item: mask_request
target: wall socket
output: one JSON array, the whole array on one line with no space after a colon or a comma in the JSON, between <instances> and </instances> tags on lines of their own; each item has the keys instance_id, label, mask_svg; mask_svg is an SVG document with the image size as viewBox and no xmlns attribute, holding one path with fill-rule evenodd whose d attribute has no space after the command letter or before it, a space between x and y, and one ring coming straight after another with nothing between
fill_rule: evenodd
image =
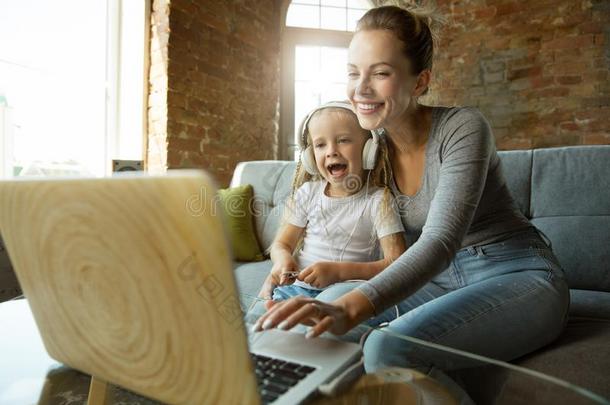
<instances>
[{"instance_id":1,"label":"wall socket","mask_svg":"<svg viewBox=\"0 0 610 405\"><path fill-rule=\"evenodd\" d=\"M143 160L130 160L112 159L112 172L138 171L143 171Z\"/></svg>"}]
</instances>

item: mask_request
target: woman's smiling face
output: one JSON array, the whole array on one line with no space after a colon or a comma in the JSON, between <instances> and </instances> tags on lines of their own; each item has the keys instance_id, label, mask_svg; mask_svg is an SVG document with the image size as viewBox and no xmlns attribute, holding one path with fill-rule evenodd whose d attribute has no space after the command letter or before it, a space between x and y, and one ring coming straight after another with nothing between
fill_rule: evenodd
<instances>
[{"instance_id":1,"label":"woman's smiling face","mask_svg":"<svg viewBox=\"0 0 610 405\"><path fill-rule=\"evenodd\" d=\"M351 41L348 54L348 97L356 110L359 122L362 127L369 130L390 126L406 111L413 101L413 93L417 80L417 76L412 74L410 63L402 51L402 43L392 32L383 30L364 30L356 33Z\"/></svg>"}]
</instances>

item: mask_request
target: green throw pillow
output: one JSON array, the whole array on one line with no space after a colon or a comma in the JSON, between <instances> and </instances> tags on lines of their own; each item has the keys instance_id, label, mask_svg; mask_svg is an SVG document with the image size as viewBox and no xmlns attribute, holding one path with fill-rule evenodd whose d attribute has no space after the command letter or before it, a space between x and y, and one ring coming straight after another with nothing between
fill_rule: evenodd
<instances>
[{"instance_id":1,"label":"green throw pillow","mask_svg":"<svg viewBox=\"0 0 610 405\"><path fill-rule=\"evenodd\" d=\"M247 185L218 190L219 200L219 205L225 216L234 257L237 261L260 261L264 259L259 246L255 233L251 209L251 204L253 196L253 190L252 185Z\"/></svg>"}]
</instances>

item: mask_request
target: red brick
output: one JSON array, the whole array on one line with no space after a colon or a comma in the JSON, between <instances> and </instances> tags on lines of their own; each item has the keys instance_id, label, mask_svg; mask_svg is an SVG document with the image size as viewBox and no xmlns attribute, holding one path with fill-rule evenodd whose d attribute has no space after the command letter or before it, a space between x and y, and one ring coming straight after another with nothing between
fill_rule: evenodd
<instances>
[{"instance_id":1,"label":"red brick","mask_svg":"<svg viewBox=\"0 0 610 405\"><path fill-rule=\"evenodd\" d=\"M514 2L510 2L508 3L502 3L495 6L497 11L496 12L496 16L498 17L505 16L508 14L513 14L517 12L522 10L524 8L519 4Z\"/></svg>"},{"instance_id":2,"label":"red brick","mask_svg":"<svg viewBox=\"0 0 610 405\"><path fill-rule=\"evenodd\" d=\"M579 32L586 34L597 34L603 32L603 27L601 23L599 22L593 22L589 20L588 20L578 26Z\"/></svg>"},{"instance_id":3,"label":"red brick","mask_svg":"<svg viewBox=\"0 0 610 405\"><path fill-rule=\"evenodd\" d=\"M531 96L532 99L540 98L544 98L563 97L569 95L569 89L565 87L552 87L550 88L545 88L532 93Z\"/></svg>"},{"instance_id":4,"label":"red brick","mask_svg":"<svg viewBox=\"0 0 610 405\"><path fill-rule=\"evenodd\" d=\"M508 72L508 80L514 80L526 77L534 77L538 76L542 73L542 69L539 65L535 67L527 68L522 69L512 70Z\"/></svg>"},{"instance_id":5,"label":"red brick","mask_svg":"<svg viewBox=\"0 0 610 405\"><path fill-rule=\"evenodd\" d=\"M504 138L497 141L497 150L511 150L528 149L532 148L532 140L528 138Z\"/></svg>"},{"instance_id":6,"label":"red brick","mask_svg":"<svg viewBox=\"0 0 610 405\"><path fill-rule=\"evenodd\" d=\"M531 88L535 89L539 88L543 88L553 84L554 82L553 77L548 77L537 76L530 78Z\"/></svg>"},{"instance_id":7,"label":"red brick","mask_svg":"<svg viewBox=\"0 0 610 405\"><path fill-rule=\"evenodd\" d=\"M551 134L535 138L532 139L533 143L532 148L542 148L563 146L578 145L582 144L582 136L579 134Z\"/></svg>"},{"instance_id":8,"label":"red brick","mask_svg":"<svg viewBox=\"0 0 610 405\"><path fill-rule=\"evenodd\" d=\"M589 133L583 134L583 144L588 145L606 145L610 144L610 132L600 133Z\"/></svg>"},{"instance_id":9,"label":"red brick","mask_svg":"<svg viewBox=\"0 0 610 405\"><path fill-rule=\"evenodd\" d=\"M499 37L493 38L493 37L489 39L484 39L482 42L483 47L485 47L492 50L499 50L506 49L509 47L510 43L510 38L504 37Z\"/></svg>"},{"instance_id":10,"label":"red brick","mask_svg":"<svg viewBox=\"0 0 610 405\"><path fill-rule=\"evenodd\" d=\"M610 106L610 96L600 96L596 97L590 97L583 99L582 104L582 106L586 108L591 107L606 107Z\"/></svg>"},{"instance_id":11,"label":"red brick","mask_svg":"<svg viewBox=\"0 0 610 405\"><path fill-rule=\"evenodd\" d=\"M484 19L489 18L495 16L497 11L495 6L489 6L491 7L487 7L476 9L474 12L474 18L478 20L480 19Z\"/></svg>"},{"instance_id":12,"label":"red brick","mask_svg":"<svg viewBox=\"0 0 610 405\"><path fill-rule=\"evenodd\" d=\"M606 42L606 36L603 34L596 34L595 36L594 43L597 45L603 46Z\"/></svg>"},{"instance_id":13,"label":"red brick","mask_svg":"<svg viewBox=\"0 0 610 405\"><path fill-rule=\"evenodd\" d=\"M583 73L583 69L589 68L589 62L585 60L579 60L577 61L567 62L559 64L556 64L552 66L548 67L549 73L556 75L575 75Z\"/></svg>"},{"instance_id":14,"label":"red brick","mask_svg":"<svg viewBox=\"0 0 610 405\"><path fill-rule=\"evenodd\" d=\"M563 49L586 48L592 46L594 43L594 35L590 34L584 34L586 35L570 36L559 38L546 42L542 43L542 48L551 49Z\"/></svg>"},{"instance_id":15,"label":"red brick","mask_svg":"<svg viewBox=\"0 0 610 405\"><path fill-rule=\"evenodd\" d=\"M560 128L563 130L571 131L575 131L579 130L580 127L575 123L573 122L564 122L560 124Z\"/></svg>"},{"instance_id":16,"label":"red brick","mask_svg":"<svg viewBox=\"0 0 610 405\"><path fill-rule=\"evenodd\" d=\"M568 85L577 84L582 82L582 77L580 76L560 76L556 78L557 83L563 85Z\"/></svg>"}]
</instances>

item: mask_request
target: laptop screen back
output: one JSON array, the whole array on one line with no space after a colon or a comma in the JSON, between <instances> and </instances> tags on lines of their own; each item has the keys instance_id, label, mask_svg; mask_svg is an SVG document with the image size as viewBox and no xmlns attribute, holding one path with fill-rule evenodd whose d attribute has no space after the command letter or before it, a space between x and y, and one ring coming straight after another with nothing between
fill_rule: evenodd
<instances>
[{"instance_id":1,"label":"laptop screen back","mask_svg":"<svg viewBox=\"0 0 610 405\"><path fill-rule=\"evenodd\" d=\"M151 177L133 174L105 179L29 180L0 182L0 228L18 278L30 306L48 352L53 358L79 370L153 398L170 403L255 403L259 401L233 276L230 255L223 225L215 204L215 188L209 178L200 172L181 171L162 177Z\"/></svg>"}]
</instances>

